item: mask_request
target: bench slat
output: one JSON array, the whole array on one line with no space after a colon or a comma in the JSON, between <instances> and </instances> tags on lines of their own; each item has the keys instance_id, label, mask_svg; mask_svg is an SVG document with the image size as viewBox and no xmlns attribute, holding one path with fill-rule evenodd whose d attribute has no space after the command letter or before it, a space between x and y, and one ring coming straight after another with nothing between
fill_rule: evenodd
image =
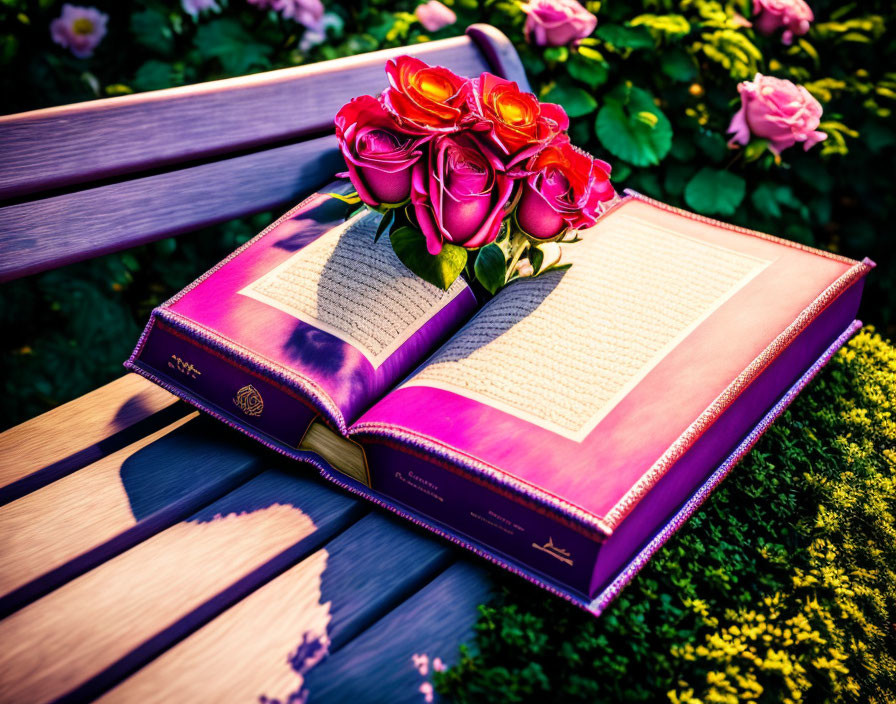
<instances>
[{"instance_id":1,"label":"bench slat","mask_svg":"<svg viewBox=\"0 0 896 704\"><path fill-rule=\"evenodd\" d=\"M0 508L0 617L6 614L189 515L251 478L260 460L256 447L196 412L71 475Z\"/></svg>"},{"instance_id":2,"label":"bench slat","mask_svg":"<svg viewBox=\"0 0 896 704\"><path fill-rule=\"evenodd\" d=\"M340 106L356 95L377 93L387 86L383 67L387 59L407 52L430 62L445 65L464 75L477 75L489 66L471 39L463 36L429 43L386 50L320 63L183 87L45 109L0 118L0 200L43 191L295 139L332 130L333 117Z\"/></svg>"},{"instance_id":3,"label":"bench slat","mask_svg":"<svg viewBox=\"0 0 896 704\"><path fill-rule=\"evenodd\" d=\"M325 547L267 584L134 674L100 700L101 704L136 702L213 701L260 702L262 697L285 703L302 688L301 669L318 661L328 640L331 648L339 648L448 565L454 554L449 548L382 514L370 514L328 543ZM368 670L367 677L372 680L380 673Z\"/></svg>"},{"instance_id":4,"label":"bench slat","mask_svg":"<svg viewBox=\"0 0 896 704\"><path fill-rule=\"evenodd\" d=\"M176 524L0 621L0 682L0 702L82 701L101 692L301 558L311 554L335 534L360 518L366 510L360 503L316 480L270 469L183 522Z\"/></svg>"},{"instance_id":5,"label":"bench slat","mask_svg":"<svg viewBox=\"0 0 896 704\"><path fill-rule=\"evenodd\" d=\"M345 165L333 135L322 138L184 169L0 208L0 281L10 279L189 231L249 214L282 206L327 183Z\"/></svg>"},{"instance_id":6,"label":"bench slat","mask_svg":"<svg viewBox=\"0 0 896 704\"><path fill-rule=\"evenodd\" d=\"M467 562L457 562L429 584L308 673L306 682L310 695L308 702L381 702L419 704L424 699L419 686L428 680L415 668L412 658L415 654L425 654L431 659L439 656L446 664L456 660L458 645L468 639L477 614L477 606L488 600L491 584L486 571Z\"/></svg>"},{"instance_id":7,"label":"bench slat","mask_svg":"<svg viewBox=\"0 0 896 704\"><path fill-rule=\"evenodd\" d=\"M177 402L177 398L158 386L135 374L128 374L83 396L12 428L0 434L0 505L4 504L127 445L146 434L153 432L190 412L189 407Z\"/></svg>"}]
</instances>

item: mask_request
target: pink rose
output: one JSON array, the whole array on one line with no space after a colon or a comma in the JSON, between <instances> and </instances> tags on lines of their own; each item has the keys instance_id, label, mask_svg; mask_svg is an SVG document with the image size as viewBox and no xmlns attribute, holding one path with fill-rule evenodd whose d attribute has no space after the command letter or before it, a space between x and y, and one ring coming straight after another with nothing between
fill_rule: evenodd
<instances>
[{"instance_id":1,"label":"pink rose","mask_svg":"<svg viewBox=\"0 0 896 704\"><path fill-rule=\"evenodd\" d=\"M308 28L319 28L324 14L324 8L321 0L272 0L271 7L282 15L285 19L292 19Z\"/></svg>"},{"instance_id":2,"label":"pink rose","mask_svg":"<svg viewBox=\"0 0 896 704\"><path fill-rule=\"evenodd\" d=\"M182 6L185 12L189 14L195 19L202 12L208 10L216 12L219 12L221 8L217 4L216 0L182 0Z\"/></svg>"},{"instance_id":3,"label":"pink rose","mask_svg":"<svg viewBox=\"0 0 896 704\"><path fill-rule=\"evenodd\" d=\"M108 16L91 7L74 6L64 3L61 16L51 22L50 28L53 41L62 46L69 49L73 55L79 58L86 58L91 56L94 50L105 35Z\"/></svg>"},{"instance_id":4,"label":"pink rose","mask_svg":"<svg viewBox=\"0 0 896 704\"><path fill-rule=\"evenodd\" d=\"M411 199L418 224L426 239L428 251L435 256L446 242L473 249L489 244L495 240L500 230L506 207L513 188L513 180L505 173L502 158L478 135L470 130L457 133L437 136L427 144L427 155L414 166L412 177Z\"/></svg>"},{"instance_id":5,"label":"pink rose","mask_svg":"<svg viewBox=\"0 0 896 704\"><path fill-rule=\"evenodd\" d=\"M340 108L335 120L337 138L348 168L349 176L363 202L374 207L382 203L395 204L405 201L410 196L412 167L423 155L422 146L430 138L412 134L401 128L390 114L385 111L378 100L370 96L359 96Z\"/></svg>"},{"instance_id":6,"label":"pink rose","mask_svg":"<svg viewBox=\"0 0 896 704\"><path fill-rule=\"evenodd\" d=\"M771 35L778 29L783 27L782 42L786 45L791 45L794 36L801 36L808 32L810 24L814 19L814 15L808 4L803 0L753 0L753 14L755 18L754 26L757 31L765 35Z\"/></svg>"},{"instance_id":7,"label":"pink rose","mask_svg":"<svg viewBox=\"0 0 896 704\"><path fill-rule=\"evenodd\" d=\"M428 0L430 1L417 6L414 13L418 20L425 29L430 32L435 32L455 23L457 19L456 15L453 11L438 0Z\"/></svg>"},{"instance_id":8,"label":"pink rose","mask_svg":"<svg viewBox=\"0 0 896 704\"><path fill-rule=\"evenodd\" d=\"M520 8L527 14L524 31L527 40L539 46L565 46L589 36L594 31L598 19L575 0L530 0Z\"/></svg>"},{"instance_id":9,"label":"pink rose","mask_svg":"<svg viewBox=\"0 0 896 704\"><path fill-rule=\"evenodd\" d=\"M751 135L768 140L770 149L777 154L801 141L805 150L827 138L827 133L817 130L822 112L822 106L806 89L787 80L767 76L757 73L753 81L744 81L738 85L742 103L741 108L733 117L727 132L734 135L729 143L748 144Z\"/></svg>"},{"instance_id":10,"label":"pink rose","mask_svg":"<svg viewBox=\"0 0 896 704\"><path fill-rule=\"evenodd\" d=\"M516 212L517 222L524 232L537 239L551 239L560 235L569 228L577 230L592 227L601 211L602 203L615 197L615 191L609 180L611 168L607 163L594 158L570 144L568 137L560 137L531 159L527 166L528 176L522 186L522 192Z\"/></svg>"}]
</instances>

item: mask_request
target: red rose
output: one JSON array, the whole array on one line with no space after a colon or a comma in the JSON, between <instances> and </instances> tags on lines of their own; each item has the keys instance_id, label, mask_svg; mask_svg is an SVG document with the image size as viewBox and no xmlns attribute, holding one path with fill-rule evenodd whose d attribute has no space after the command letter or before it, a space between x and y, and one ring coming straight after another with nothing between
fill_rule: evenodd
<instances>
[{"instance_id":1,"label":"red rose","mask_svg":"<svg viewBox=\"0 0 896 704\"><path fill-rule=\"evenodd\" d=\"M428 252L434 255L439 253L446 242L473 249L486 245L495 240L499 232L514 182L504 171L502 159L493 149L473 132L466 131L454 134L437 136L427 144L427 155L414 166L412 177L411 200L419 226L426 238Z\"/></svg>"},{"instance_id":2,"label":"red rose","mask_svg":"<svg viewBox=\"0 0 896 704\"><path fill-rule=\"evenodd\" d=\"M548 146L527 164L528 176L522 186L522 193L516 212L517 223L528 235L541 239L551 239L563 233L567 228L584 229L593 226L600 212L600 204L615 197L615 191L609 180L611 168L607 163L593 158L569 143L568 138L563 137Z\"/></svg>"},{"instance_id":3,"label":"red rose","mask_svg":"<svg viewBox=\"0 0 896 704\"><path fill-rule=\"evenodd\" d=\"M384 105L405 127L433 132L449 132L457 130L470 116L470 80L460 77L443 67L433 67L418 59L408 56L401 56L386 63L386 71L390 85L384 92L382 97Z\"/></svg>"},{"instance_id":4,"label":"red rose","mask_svg":"<svg viewBox=\"0 0 896 704\"><path fill-rule=\"evenodd\" d=\"M352 100L341 108L335 118L337 138L348 168L349 176L363 203L376 207L382 203L393 204L404 202L410 196L411 168L422 156L422 146L429 137L412 134L401 128L390 114L385 111L378 100L370 96L361 96Z\"/></svg>"},{"instance_id":5,"label":"red rose","mask_svg":"<svg viewBox=\"0 0 896 704\"><path fill-rule=\"evenodd\" d=\"M569 127L569 119L562 107L551 103L542 103L532 94L521 91L516 83L484 72L474 83L474 96L478 111L485 122L481 125L488 129L492 140L508 158L508 166L524 161L553 140Z\"/></svg>"}]
</instances>

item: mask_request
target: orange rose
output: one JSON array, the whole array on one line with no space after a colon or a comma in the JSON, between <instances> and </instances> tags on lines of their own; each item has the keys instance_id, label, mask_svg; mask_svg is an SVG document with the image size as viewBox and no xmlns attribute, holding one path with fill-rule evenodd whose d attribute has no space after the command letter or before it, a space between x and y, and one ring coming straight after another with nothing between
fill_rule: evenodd
<instances>
[{"instance_id":1,"label":"orange rose","mask_svg":"<svg viewBox=\"0 0 896 704\"><path fill-rule=\"evenodd\" d=\"M492 140L508 158L509 167L530 157L568 128L570 120L561 106L549 103L542 103L532 94L521 91L516 83L485 72L472 86L477 107L484 121L483 127L489 130Z\"/></svg>"},{"instance_id":2,"label":"orange rose","mask_svg":"<svg viewBox=\"0 0 896 704\"><path fill-rule=\"evenodd\" d=\"M383 105L405 126L428 132L453 132L470 117L470 80L460 77L443 67L433 67L418 59L408 56L401 56L387 62L386 71L390 85L382 95Z\"/></svg>"}]
</instances>

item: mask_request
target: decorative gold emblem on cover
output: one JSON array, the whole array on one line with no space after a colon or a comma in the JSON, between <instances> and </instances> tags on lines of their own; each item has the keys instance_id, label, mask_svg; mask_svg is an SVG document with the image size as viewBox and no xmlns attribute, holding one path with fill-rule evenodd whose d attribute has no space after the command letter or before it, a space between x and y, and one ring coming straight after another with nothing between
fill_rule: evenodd
<instances>
[{"instance_id":1,"label":"decorative gold emblem on cover","mask_svg":"<svg viewBox=\"0 0 896 704\"><path fill-rule=\"evenodd\" d=\"M533 547L542 551L571 566L573 565L573 561L570 557L569 551L556 547L553 543L552 538L549 538L549 541L544 545L540 545L536 543L531 544Z\"/></svg>"},{"instance_id":2,"label":"decorative gold emblem on cover","mask_svg":"<svg viewBox=\"0 0 896 704\"><path fill-rule=\"evenodd\" d=\"M260 416L264 408L264 404L261 394L250 383L240 389L233 400L234 404L245 414L251 416Z\"/></svg>"},{"instance_id":3,"label":"decorative gold emblem on cover","mask_svg":"<svg viewBox=\"0 0 896 704\"><path fill-rule=\"evenodd\" d=\"M176 355L172 354L168 361L168 367L174 369L180 373L195 379L202 373L192 364L179 357Z\"/></svg>"}]
</instances>

